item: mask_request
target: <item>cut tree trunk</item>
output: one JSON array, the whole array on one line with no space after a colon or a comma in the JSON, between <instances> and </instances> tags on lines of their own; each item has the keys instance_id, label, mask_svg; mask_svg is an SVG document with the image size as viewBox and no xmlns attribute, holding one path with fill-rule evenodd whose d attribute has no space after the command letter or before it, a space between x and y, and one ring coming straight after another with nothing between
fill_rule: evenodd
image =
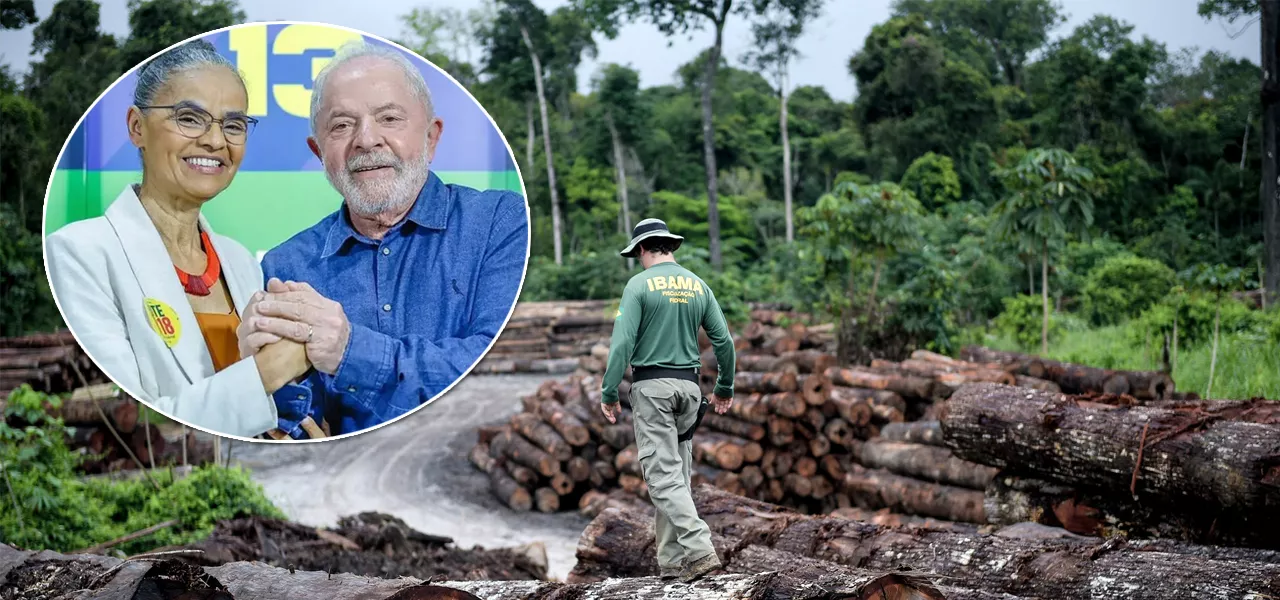
<instances>
[{"instance_id":1,"label":"cut tree trunk","mask_svg":"<svg viewBox=\"0 0 1280 600\"><path fill-rule=\"evenodd\" d=\"M1129 394L1139 400L1166 400L1172 397L1175 391L1174 382L1168 375L1159 371L1117 371L1060 362L1020 353L998 351L983 347L971 346L963 349L962 354L966 359L978 362L1002 364L1006 370L1012 373L1050 381L1058 385L1063 393L1074 394L1092 393Z\"/></svg>"},{"instance_id":2,"label":"cut tree trunk","mask_svg":"<svg viewBox=\"0 0 1280 600\"><path fill-rule=\"evenodd\" d=\"M743 462L748 463L757 463L761 460L763 453L762 447L759 443L749 440L730 435L711 432L704 432L696 434L695 445L701 441L717 444L730 444L737 447L742 457Z\"/></svg>"},{"instance_id":3,"label":"cut tree trunk","mask_svg":"<svg viewBox=\"0 0 1280 600\"><path fill-rule=\"evenodd\" d=\"M747 394L745 395L735 395L735 400L731 406L729 414L743 421L755 424L765 424L769 417L769 406L763 402L763 396L759 394Z\"/></svg>"},{"instance_id":4,"label":"cut tree trunk","mask_svg":"<svg viewBox=\"0 0 1280 600\"><path fill-rule=\"evenodd\" d=\"M823 374L827 369L836 365L836 356L817 350L801 350L799 351L785 353L780 357L798 366L800 373L807 374Z\"/></svg>"},{"instance_id":5,"label":"cut tree trunk","mask_svg":"<svg viewBox=\"0 0 1280 600\"><path fill-rule=\"evenodd\" d=\"M949 449L934 446L888 441L881 438L867 441L860 449L859 462L867 467L887 470L894 473L936 483L984 491L998 469L956 458Z\"/></svg>"},{"instance_id":6,"label":"cut tree trunk","mask_svg":"<svg viewBox=\"0 0 1280 600\"><path fill-rule=\"evenodd\" d=\"M693 454L695 460L720 469L731 471L740 469L744 461L743 450L739 445L726 440L716 440L703 437L699 439L695 438L693 442Z\"/></svg>"},{"instance_id":7,"label":"cut tree trunk","mask_svg":"<svg viewBox=\"0 0 1280 600\"><path fill-rule=\"evenodd\" d=\"M934 396L934 381L929 379L910 375L887 374L863 368L837 368L833 367L826 370L825 375L833 384L840 386L856 387L891 391L905 397L927 400L932 400Z\"/></svg>"},{"instance_id":8,"label":"cut tree trunk","mask_svg":"<svg viewBox=\"0 0 1280 600\"><path fill-rule=\"evenodd\" d=\"M1280 509L1280 427L1228 420L1209 413L1138 406L1118 407L1074 401L1061 395L992 384L975 384L961 388L949 401L940 418L945 440L960 458L1078 486L1102 490L1115 495L1130 495L1137 501L1225 514Z\"/></svg>"},{"instance_id":9,"label":"cut tree trunk","mask_svg":"<svg viewBox=\"0 0 1280 600\"><path fill-rule=\"evenodd\" d=\"M531 443L516 432L510 429L505 429L502 433L495 437L490 444L490 453L495 456L504 456L516 463L529 467L544 476L549 477L559 472L560 463L553 457Z\"/></svg>"},{"instance_id":10,"label":"cut tree trunk","mask_svg":"<svg viewBox=\"0 0 1280 600\"><path fill-rule=\"evenodd\" d=\"M769 411L775 415L791 418L798 418L805 414L808 406L800 394L792 392L784 392L762 395L761 402L769 408Z\"/></svg>"},{"instance_id":11,"label":"cut tree trunk","mask_svg":"<svg viewBox=\"0 0 1280 600\"><path fill-rule=\"evenodd\" d=\"M983 492L927 482L878 469L865 469L855 465L844 479L844 491L861 507L874 509L887 508L895 512L934 517L951 521L986 523L983 505Z\"/></svg>"},{"instance_id":12,"label":"cut tree trunk","mask_svg":"<svg viewBox=\"0 0 1280 600\"><path fill-rule=\"evenodd\" d=\"M590 432L582 422L566 410L560 403L552 401L539 403L538 411L542 418L549 424L572 446L579 447L587 444L590 440Z\"/></svg>"},{"instance_id":13,"label":"cut tree trunk","mask_svg":"<svg viewBox=\"0 0 1280 600\"><path fill-rule=\"evenodd\" d=\"M760 441L764 439L766 433L764 427L757 424L742 421L727 415L721 415L708 411L704 416L702 424L712 429L754 441Z\"/></svg>"},{"instance_id":14,"label":"cut tree trunk","mask_svg":"<svg viewBox=\"0 0 1280 600\"><path fill-rule=\"evenodd\" d=\"M821 374L798 375L798 384L801 395L805 402L811 406L822 406L829 396L834 386Z\"/></svg>"},{"instance_id":15,"label":"cut tree trunk","mask_svg":"<svg viewBox=\"0 0 1280 600\"><path fill-rule=\"evenodd\" d=\"M744 372L780 372L799 373L799 367L793 362L783 357L775 355L744 354L736 357L735 369Z\"/></svg>"},{"instance_id":16,"label":"cut tree trunk","mask_svg":"<svg viewBox=\"0 0 1280 600\"><path fill-rule=\"evenodd\" d=\"M1280 539L1280 521L1254 514L1250 519L1239 513L1219 514L1215 511L1192 510L1176 512L1164 507L1132 502L1120 495L1102 495L1043 480L1002 473L995 476L985 492L984 505L989 523L1009 525L1027 521L1064 529L1080 535L1111 537L1121 535L1131 538L1165 538L1195 543L1277 549L1276 539Z\"/></svg>"},{"instance_id":17,"label":"cut tree trunk","mask_svg":"<svg viewBox=\"0 0 1280 600\"><path fill-rule=\"evenodd\" d=\"M1162 600L1170 598L1262 598L1280 594L1280 565L1239 558L1253 554L1268 556L1267 551L1192 545L1162 540L1140 541L1019 537L926 530L905 531L827 516L807 516L700 485L694 495L698 514L708 523L721 547L741 547L754 544L789 553L870 570L925 572L948 578L949 585L1031 597L1071 600ZM605 510L585 530L578 546L578 564L571 576L638 577L656 573L651 517L637 513L629 519L621 510Z\"/></svg>"},{"instance_id":18,"label":"cut tree trunk","mask_svg":"<svg viewBox=\"0 0 1280 600\"><path fill-rule=\"evenodd\" d=\"M912 422L892 423L885 425L880 429L880 437L886 441L890 441L946 447L939 421L916 421Z\"/></svg>"},{"instance_id":19,"label":"cut tree trunk","mask_svg":"<svg viewBox=\"0 0 1280 600\"><path fill-rule=\"evenodd\" d=\"M734 388L735 392L749 393L763 393L768 394L772 393L793 392L798 390L798 383L796 374L787 372L735 372Z\"/></svg>"},{"instance_id":20,"label":"cut tree trunk","mask_svg":"<svg viewBox=\"0 0 1280 600\"><path fill-rule=\"evenodd\" d=\"M553 489L546 487L536 489L534 494L535 504L539 511L545 513L551 513L559 511L560 496Z\"/></svg>"},{"instance_id":21,"label":"cut tree trunk","mask_svg":"<svg viewBox=\"0 0 1280 600\"><path fill-rule=\"evenodd\" d=\"M546 452L558 461L568 461L573 455L572 448L565 439L550 426L535 414L526 412L515 414L511 419L511 423L514 429L527 439Z\"/></svg>"}]
</instances>

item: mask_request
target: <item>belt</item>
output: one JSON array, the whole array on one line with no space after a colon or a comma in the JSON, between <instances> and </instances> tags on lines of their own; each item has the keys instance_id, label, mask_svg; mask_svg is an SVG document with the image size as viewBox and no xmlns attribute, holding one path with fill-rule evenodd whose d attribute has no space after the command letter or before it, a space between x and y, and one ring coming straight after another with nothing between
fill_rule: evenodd
<instances>
[{"instance_id":1,"label":"belt","mask_svg":"<svg viewBox=\"0 0 1280 600\"><path fill-rule=\"evenodd\" d=\"M672 368L647 366L632 366L632 381L636 382L650 379L671 378L686 380L698 384L699 370L695 368L676 369ZM691 440L709 407L709 402L706 397L702 396L695 421L688 430L678 433L678 442L683 442Z\"/></svg>"},{"instance_id":2,"label":"belt","mask_svg":"<svg viewBox=\"0 0 1280 600\"><path fill-rule=\"evenodd\" d=\"M677 369L664 367L646 366L633 366L632 371L632 382L639 381L662 378L673 378L687 380L696 384L699 383L699 370L696 368L691 368Z\"/></svg>"}]
</instances>

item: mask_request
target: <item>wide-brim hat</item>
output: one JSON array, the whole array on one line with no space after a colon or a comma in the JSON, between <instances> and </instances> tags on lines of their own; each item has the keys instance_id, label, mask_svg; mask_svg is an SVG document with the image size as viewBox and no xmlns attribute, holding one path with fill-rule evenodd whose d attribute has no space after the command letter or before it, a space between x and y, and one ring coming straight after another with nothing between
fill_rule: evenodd
<instances>
[{"instance_id":1,"label":"wide-brim hat","mask_svg":"<svg viewBox=\"0 0 1280 600\"><path fill-rule=\"evenodd\" d=\"M677 250L681 244L684 238L669 231L664 221L654 218L641 220L633 229L631 241L628 246L621 251L620 255L624 257L633 257L638 256L639 252L638 246L641 241L652 238L665 238L675 241Z\"/></svg>"}]
</instances>

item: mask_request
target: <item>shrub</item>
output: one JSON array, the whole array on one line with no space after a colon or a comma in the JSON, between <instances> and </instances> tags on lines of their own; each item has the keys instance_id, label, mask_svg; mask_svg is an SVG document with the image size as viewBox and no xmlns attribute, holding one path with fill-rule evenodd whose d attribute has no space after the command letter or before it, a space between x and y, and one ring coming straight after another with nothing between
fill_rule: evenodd
<instances>
[{"instance_id":1,"label":"shrub","mask_svg":"<svg viewBox=\"0 0 1280 600\"><path fill-rule=\"evenodd\" d=\"M1174 295L1161 302L1150 307L1131 323L1132 336L1135 342L1145 338L1148 334L1162 339L1164 335L1172 333L1175 313L1177 317L1178 339L1179 347L1211 342L1216 304L1212 296L1204 294L1194 296ZM1251 334L1261 338L1272 334L1280 320L1273 315L1256 310L1239 301L1225 296L1222 300L1220 328L1222 334L1234 333Z\"/></svg>"},{"instance_id":2,"label":"shrub","mask_svg":"<svg viewBox=\"0 0 1280 600\"><path fill-rule=\"evenodd\" d=\"M1003 299L1004 310L993 322L999 334L1010 337L1022 348L1038 348L1041 339L1043 316L1042 297L1029 295L1021 295ZM1050 312L1048 337L1052 340L1062 332L1062 324L1060 316Z\"/></svg>"},{"instance_id":3,"label":"shrub","mask_svg":"<svg viewBox=\"0 0 1280 600\"><path fill-rule=\"evenodd\" d=\"M1162 300L1173 288L1176 283L1176 275L1172 269L1156 260L1134 256L1120 255L1108 259L1089 273L1083 292L1085 312L1095 324L1115 324L1140 314L1150 306Z\"/></svg>"},{"instance_id":4,"label":"shrub","mask_svg":"<svg viewBox=\"0 0 1280 600\"><path fill-rule=\"evenodd\" d=\"M171 519L179 519L179 524L120 546L117 550L130 555L163 545L191 543L207 537L218 520L257 515L283 518L283 514L268 501L262 490L244 470L215 467L196 468L187 478L174 481L172 475L162 471L153 473L158 489L146 478L131 481L83 480L76 471L82 457L65 446L66 429L61 421L47 416L44 405L58 406L60 399L23 387L11 392L0 425L0 485L7 488L0 493L0 540L17 547L70 552L89 547ZM7 423L26 423L19 428Z\"/></svg>"}]
</instances>

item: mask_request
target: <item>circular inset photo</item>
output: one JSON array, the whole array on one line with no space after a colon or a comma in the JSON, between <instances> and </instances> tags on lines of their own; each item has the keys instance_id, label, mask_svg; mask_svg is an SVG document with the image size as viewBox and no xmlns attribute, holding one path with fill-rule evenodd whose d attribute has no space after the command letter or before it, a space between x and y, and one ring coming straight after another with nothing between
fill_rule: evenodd
<instances>
[{"instance_id":1,"label":"circular inset photo","mask_svg":"<svg viewBox=\"0 0 1280 600\"><path fill-rule=\"evenodd\" d=\"M347 28L314 23L249 23L204 34L160 52L116 81L87 111L62 150L44 202L44 258L54 298L74 337L103 372L128 393L172 419L215 434L236 438L280 441L331 439L369 430L407 415L441 395L469 372L488 350L510 317L524 279L530 248L530 213L512 150L484 108L447 73L395 43Z\"/></svg>"}]
</instances>

